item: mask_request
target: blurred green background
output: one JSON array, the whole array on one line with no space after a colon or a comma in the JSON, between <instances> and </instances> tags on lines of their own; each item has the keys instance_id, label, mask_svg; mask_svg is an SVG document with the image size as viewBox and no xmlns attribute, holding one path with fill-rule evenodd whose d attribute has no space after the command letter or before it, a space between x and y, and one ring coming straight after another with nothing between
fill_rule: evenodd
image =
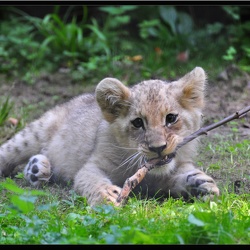
<instances>
[{"instance_id":1,"label":"blurred green background","mask_svg":"<svg viewBox=\"0 0 250 250\"><path fill-rule=\"evenodd\" d=\"M228 65L235 64L245 71L249 72L250 50L249 34L250 28L249 14L250 6L173 6L168 5L156 6L139 6L135 5L107 6L56 6L50 5L46 6L19 6L0 6L0 73L12 78L21 78L29 83L34 82L34 78L43 72L54 72L59 70L69 72L75 81L93 78L106 74L118 76L128 81L132 79L136 81L143 78L173 78L186 72L198 65L206 68L212 78Z\"/></svg>"}]
</instances>

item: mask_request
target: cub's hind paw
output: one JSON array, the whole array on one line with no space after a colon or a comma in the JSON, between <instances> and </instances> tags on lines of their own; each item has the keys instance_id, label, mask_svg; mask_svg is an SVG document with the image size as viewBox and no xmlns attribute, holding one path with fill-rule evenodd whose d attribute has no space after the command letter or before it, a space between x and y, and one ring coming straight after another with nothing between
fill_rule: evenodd
<instances>
[{"instance_id":1,"label":"cub's hind paw","mask_svg":"<svg viewBox=\"0 0 250 250\"><path fill-rule=\"evenodd\" d=\"M29 181L30 184L34 186L39 186L49 180L51 176L51 166L49 161L47 157L43 155L39 154L38 155L32 156L24 169L24 175L26 180Z\"/></svg>"}]
</instances>

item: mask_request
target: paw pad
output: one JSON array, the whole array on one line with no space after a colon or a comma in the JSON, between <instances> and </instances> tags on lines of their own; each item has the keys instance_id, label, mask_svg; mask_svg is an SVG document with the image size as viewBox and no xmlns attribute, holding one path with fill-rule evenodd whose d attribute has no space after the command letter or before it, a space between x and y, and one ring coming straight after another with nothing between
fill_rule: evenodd
<instances>
[{"instance_id":1,"label":"paw pad","mask_svg":"<svg viewBox=\"0 0 250 250\"><path fill-rule=\"evenodd\" d=\"M32 157L31 157L29 161L24 170L25 179L29 181L33 186L39 186L43 183L48 181L50 179L51 175L51 168L50 163L46 156L42 155L36 155Z\"/></svg>"}]
</instances>

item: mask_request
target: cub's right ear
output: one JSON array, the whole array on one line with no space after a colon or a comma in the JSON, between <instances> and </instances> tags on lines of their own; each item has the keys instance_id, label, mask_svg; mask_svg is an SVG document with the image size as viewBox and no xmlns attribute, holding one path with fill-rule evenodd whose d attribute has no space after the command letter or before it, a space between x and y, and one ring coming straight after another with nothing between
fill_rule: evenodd
<instances>
[{"instance_id":1,"label":"cub's right ear","mask_svg":"<svg viewBox=\"0 0 250 250\"><path fill-rule=\"evenodd\" d=\"M96 93L96 99L101 109L105 119L109 122L113 122L116 118L122 114L125 114L128 109L128 104L127 102L130 96L130 89L123 84L118 80L114 78L105 78L97 85L95 93Z\"/></svg>"}]
</instances>

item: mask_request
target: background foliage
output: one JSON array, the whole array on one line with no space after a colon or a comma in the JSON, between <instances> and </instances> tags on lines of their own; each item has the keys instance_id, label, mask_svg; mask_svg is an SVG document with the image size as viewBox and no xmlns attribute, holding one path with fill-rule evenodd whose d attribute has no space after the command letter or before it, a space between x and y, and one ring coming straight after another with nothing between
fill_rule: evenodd
<instances>
[{"instance_id":1,"label":"background foliage","mask_svg":"<svg viewBox=\"0 0 250 250\"><path fill-rule=\"evenodd\" d=\"M249 71L249 59L250 55L249 38L250 20L242 20L241 14L244 7L230 6L220 6L224 14L226 23L215 21L201 23L194 19L187 9L174 6L133 6L95 6L96 12L88 14L93 7L85 6L79 7L77 14L72 6L62 13L60 11L61 6L55 6L53 13L48 13L41 17L28 15L17 7L2 7L3 19L0 24L0 72L12 77L20 77L30 83L34 77L44 72L54 72L60 69L70 72L76 81L96 76L96 69L101 74L121 74L124 69L131 69L131 78L148 77L176 77L182 69L187 71L197 65L205 66L209 69L213 67L219 70L224 66L233 63L239 64L242 69Z\"/></svg>"}]
</instances>

